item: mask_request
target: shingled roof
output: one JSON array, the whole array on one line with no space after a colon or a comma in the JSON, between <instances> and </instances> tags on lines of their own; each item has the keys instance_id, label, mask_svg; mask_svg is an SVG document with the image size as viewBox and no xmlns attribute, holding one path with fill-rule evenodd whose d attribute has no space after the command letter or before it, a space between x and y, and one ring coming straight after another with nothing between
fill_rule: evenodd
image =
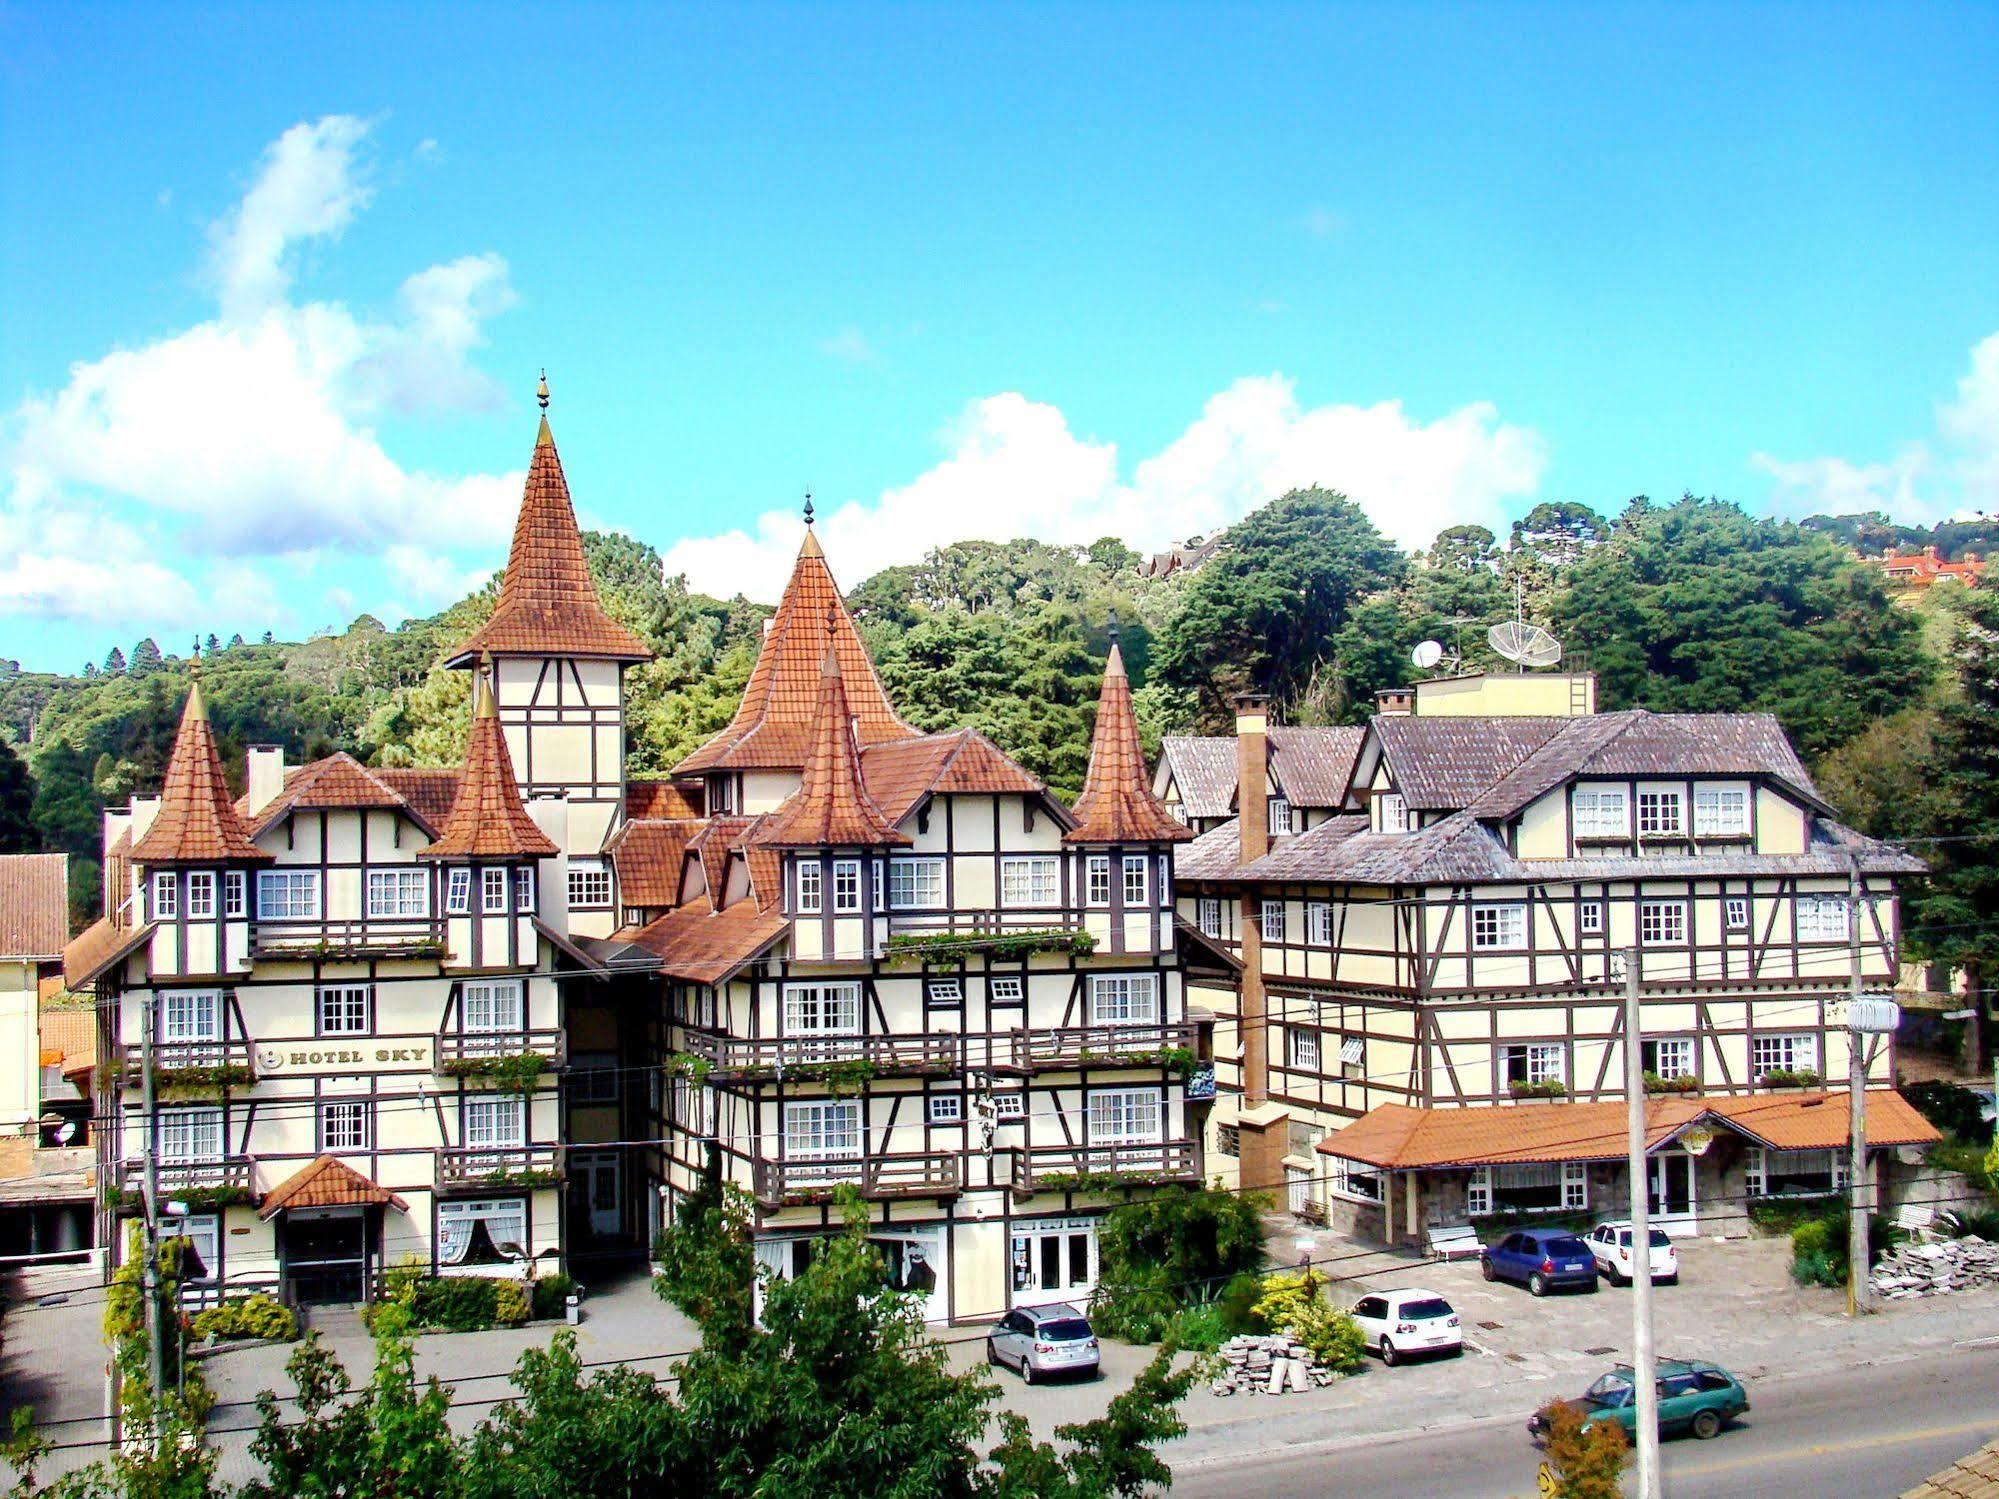
<instances>
[{"instance_id":1,"label":"shingled roof","mask_svg":"<svg viewBox=\"0 0 1999 1499\"><path fill-rule=\"evenodd\" d=\"M198 679L191 684L164 779L160 806L146 832L132 847L131 861L142 864L268 861L272 856L254 845L228 790Z\"/></svg>"},{"instance_id":2,"label":"shingled roof","mask_svg":"<svg viewBox=\"0 0 1999 1499\"><path fill-rule=\"evenodd\" d=\"M263 1195L259 1216L267 1221L282 1210L375 1205L391 1206L406 1213L408 1202L331 1155L321 1155Z\"/></svg>"},{"instance_id":3,"label":"shingled roof","mask_svg":"<svg viewBox=\"0 0 1999 1499\"><path fill-rule=\"evenodd\" d=\"M287 774L281 791L261 808L243 808L251 821L251 836L260 836L293 810L361 810L374 809L397 810L410 814L428 832L435 833L436 827L415 810L401 793L346 752L338 752Z\"/></svg>"},{"instance_id":4,"label":"shingled roof","mask_svg":"<svg viewBox=\"0 0 1999 1499\"><path fill-rule=\"evenodd\" d=\"M154 924L149 922L126 928L105 916L94 922L67 944L62 953L64 987L72 991L85 990L144 944L154 931Z\"/></svg>"},{"instance_id":5,"label":"shingled roof","mask_svg":"<svg viewBox=\"0 0 1999 1499\"><path fill-rule=\"evenodd\" d=\"M1313 808L1333 808L1341 805L1366 733L1361 726L1304 726L1274 725L1266 731L1269 771L1291 805ZM1238 773L1236 740L1229 736L1165 736L1160 750L1189 819L1205 820L1230 816L1236 808Z\"/></svg>"},{"instance_id":6,"label":"shingled roof","mask_svg":"<svg viewBox=\"0 0 1999 1499\"><path fill-rule=\"evenodd\" d=\"M1191 830L1170 815L1149 784L1127 677L1119 645L1113 640L1108 653L1084 786L1071 810L1076 825L1065 835L1068 842L1111 844L1177 842L1191 838Z\"/></svg>"},{"instance_id":7,"label":"shingled roof","mask_svg":"<svg viewBox=\"0 0 1999 1499\"><path fill-rule=\"evenodd\" d=\"M0 855L0 958L48 961L60 957L68 938L67 855L58 853Z\"/></svg>"},{"instance_id":8,"label":"shingled roof","mask_svg":"<svg viewBox=\"0 0 1999 1499\"><path fill-rule=\"evenodd\" d=\"M421 858L531 858L552 856L559 851L528 814L515 777L489 684L483 668L475 675L473 718L466 761L456 797L441 835L417 856Z\"/></svg>"},{"instance_id":9,"label":"shingled roof","mask_svg":"<svg viewBox=\"0 0 1999 1499\"><path fill-rule=\"evenodd\" d=\"M1045 785L976 730L965 729L876 744L861 751L861 773L869 794L891 823L900 824L924 797L935 794L1007 794L1040 797L1065 827L1070 821L1067 811L1049 795Z\"/></svg>"},{"instance_id":10,"label":"shingled roof","mask_svg":"<svg viewBox=\"0 0 1999 1499\"><path fill-rule=\"evenodd\" d=\"M820 695L820 668L830 619L833 646L843 675L856 741L863 747L917 735L894 712L824 558L816 536L808 531L786 589L763 637L757 660L733 720L674 769L677 777L708 771L759 768L802 769L813 750L812 724Z\"/></svg>"},{"instance_id":11,"label":"shingled roof","mask_svg":"<svg viewBox=\"0 0 1999 1499\"><path fill-rule=\"evenodd\" d=\"M1188 818L1203 820L1228 817L1232 814L1238 774L1236 742L1229 736L1167 736L1161 740L1161 760L1167 768Z\"/></svg>"},{"instance_id":12,"label":"shingled roof","mask_svg":"<svg viewBox=\"0 0 1999 1499\"><path fill-rule=\"evenodd\" d=\"M741 900L718 912L696 902L662 916L636 932L624 934L632 945L657 957L664 975L702 984L720 984L775 944L788 932L789 922L775 911L763 909L755 900Z\"/></svg>"},{"instance_id":13,"label":"shingled roof","mask_svg":"<svg viewBox=\"0 0 1999 1499\"><path fill-rule=\"evenodd\" d=\"M540 426L497 605L490 619L452 654L447 664L464 667L482 655L587 657L629 661L647 660L653 654L643 640L606 614L588 568L568 488L545 414Z\"/></svg>"},{"instance_id":14,"label":"shingled roof","mask_svg":"<svg viewBox=\"0 0 1999 1499\"><path fill-rule=\"evenodd\" d=\"M753 835L753 841L768 847L875 846L910 842L875 803L862 779L859 750L834 632L829 629L822 658L818 707L811 731L811 754L803 767L801 788L764 819Z\"/></svg>"},{"instance_id":15,"label":"shingled roof","mask_svg":"<svg viewBox=\"0 0 1999 1499\"><path fill-rule=\"evenodd\" d=\"M691 840L706 826L702 820L687 818L650 818L626 822L614 835L607 848L615 868L621 901L624 905L647 908L671 907L677 903L685 852Z\"/></svg>"}]
</instances>

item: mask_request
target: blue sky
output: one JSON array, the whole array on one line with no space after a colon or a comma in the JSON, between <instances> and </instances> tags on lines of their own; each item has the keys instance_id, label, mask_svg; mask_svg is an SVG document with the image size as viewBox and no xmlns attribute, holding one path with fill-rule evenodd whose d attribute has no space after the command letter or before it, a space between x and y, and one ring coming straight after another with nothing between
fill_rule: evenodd
<instances>
[{"instance_id":1,"label":"blue sky","mask_svg":"<svg viewBox=\"0 0 1999 1499\"><path fill-rule=\"evenodd\" d=\"M705 588L770 596L797 541L796 498L811 485L835 568L847 582L957 536L1124 537L1146 547L1224 523L1293 482L1343 486L1406 544L1462 519L1499 525L1539 499L1718 493L1781 514L1879 504L1913 519L1999 506L1999 18L1993 7L612 7L0 7L0 654L63 669L151 632L175 650L195 631L288 633L436 608L499 563L532 436L534 374L549 367L558 442L585 520L632 531Z\"/></svg>"}]
</instances>

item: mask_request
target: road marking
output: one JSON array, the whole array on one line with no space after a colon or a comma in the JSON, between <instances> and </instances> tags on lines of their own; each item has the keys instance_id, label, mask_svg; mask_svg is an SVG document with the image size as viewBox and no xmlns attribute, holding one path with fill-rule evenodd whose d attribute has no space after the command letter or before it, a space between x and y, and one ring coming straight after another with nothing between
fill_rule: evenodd
<instances>
[{"instance_id":1,"label":"road marking","mask_svg":"<svg viewBox=\"0 0 1999 1499\"><path fill-rule=\"evenodd\" d=\"M1992 1431L1994 1422L1989 1419L1893 1433L1888 1435L1789 1448L1737 1458L1717 1460L1688 1466L1673 1465L1672 1473L1675 1478L1699 1476L1776 1462L1792 1461L1801 1456L1821 1457Z\"/></svg>"}]
</instances>

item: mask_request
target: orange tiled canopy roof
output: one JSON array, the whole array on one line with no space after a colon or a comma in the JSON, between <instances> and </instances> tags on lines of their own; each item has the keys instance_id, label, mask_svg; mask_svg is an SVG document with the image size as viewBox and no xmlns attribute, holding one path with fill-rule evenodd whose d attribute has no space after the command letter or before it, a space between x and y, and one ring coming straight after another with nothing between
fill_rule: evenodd
<instances>
[{"instance_id":1,"label":"orange tiled canopy roof","mask_svg":"<svg viewBox=\"0 0 1999 1499\"><path fill-rule=\"evenodd\" d=\"M162 788L161 805L146 833L132 846L131 861L142 864L268 861L272 856L254 845L229 793L198 679L191 685Z\"/></svg>"},{"instance_id":2,"label":"orange tiled canopy roof","mask_svg":"<svg viewBox=\"0 0 1999 1499\"><path fill-rule=\"evenodd\" d=\"M820 667L829 619L833 645L845 682L854 736L862 747L917 734L896 715L845 605L815 536L808 531L793 572L763 640L739 708L729 724L674 769L676 777L705 771L761 768L802 769L814 750L812 727L820 696Z\"/></svg>"},{"instance_id":3,"label":"orange tiled canopy roof","mask_svg":"<svg viewBox=\"0 0 1999 1499\"><path fill-rule=\"evenodd\" d=\"M558 849L527 813L516 781L492 694L483 667L474 677L474 714L465 766L451 811L440 836L418 855L422 858L530 858L554 856Z\"/></svg>"},{"instance_id":4,"label":"orange tiled canopy roof","mask_svg":"<svg viewBox=\"0 0 1999 1499\"><path fill-rule=\"evenodd\" d=\"M1108 655L1085 784L1071 811L1077 825L1066 834L1066 841L1081 843L1141 843L1179 841L1192 837L1191 831L1171 816L1151 788L1138 733L1129 684L1118 645L1113 641Z\"/></svg>"},{"instance_id":5,"label":"orange tiled canopy roof","mask_svg":"<svg viewBox=\"0 0 1999 1499\"><path fill-rule=\"evenodd\" d=\"M448 664L465 666L481 654L590 657L634 661L650 659L651 649L633 632L611 618L603 608L585 558L571 499L545 415L540 427L498 602L489 621L458 648Z\"/></svg>"},{"instance_id":6,"label":"orange tiled canopy roof","mask_svg":"<svg viewBox=\"0 0 1999 1499\"><path fill-rule=\"evenodd\" d=\"M260 1216L267 1220L281 1210L352 1206L385 1205L407 1212L407 1202L331 1155L321 1155L265 1194L260 1209Z\"/></svg>"}]
</instances>

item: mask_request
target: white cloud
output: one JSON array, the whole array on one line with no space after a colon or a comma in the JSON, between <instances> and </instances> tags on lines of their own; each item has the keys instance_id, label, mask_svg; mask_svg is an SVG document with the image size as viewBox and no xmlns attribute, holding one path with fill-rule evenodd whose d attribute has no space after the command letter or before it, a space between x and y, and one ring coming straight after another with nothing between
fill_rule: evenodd
<instances>
[{"instance_id":1,"label":"white cloud","mask_svg":"<svg viewBox=\"0 0 1999 1499\"><path fill-rule=\"evenodd\" d=\"M1999 511L1999 332L1972 347L1968 372L1958 381L1954 398L1937 408L1935 433L1906 443L1891 460L1857 462L1837 455L1787 461L1759 451L1751 456L1750 467L1773 477L1771 509L1788 516L1880 510L1903 522L1929 524L1958 513L1985 514Z\"/></svg>"},{"instance_id":2,"label":"white cloud","mask_svg":"<svg viewBox=\"0 0 1999 1499\"><path fill-rule=\"evenodd\" d=\"M270 147L242 202L209 231L218 316L153 341L75 364L61 390L23 399L0 428L0 613L79 619L170 620L194 597L243 617L285 619L284 597L237 558L284 556L309 567L315 557L384 558L387 576L415 602L430 606L447 576L484 575L503 547L520 492L521 475L441 475L405 468L386 451L372 425L380 416L492 408L501 397L473 362L488 320L514 304L506 263L496 254L469 255L415 272L401 284L392 316L367 317L336 301L296 301L289 295L297 244L338 234L366 204L365 121L339 116L292 127ZM423 577L410 559L421 550L435 559Z\"/></svg>"},{"instance_id":3,"label":"white cloud","mask_svg":"<svg viewBox=\"0 0 1999 1499\"><path fill-rule=\"evenodd\" d=\"M1060 410L1012 392L974 401L944 435L950 455L912 481L873 500L821 508L818 528L837 570L850 582L958 539L1030 537L1080 544L1111 534L1144 551L1226 525L1287 489L1319 483L1348 493L1389 533L1406 544L1427 544L1439 528L1461 522L1498 523L1508 502L1536 493L1546 462L1545 445L1534 431L1501 422L1493 406L1477 402L1430 423L1411 420L1398 402L1301 408L1291 381L1275 375L1243 378L1209 399L1199 417L1164 450L1141 461L1125 481L1116 444L1075 435ZM764 512L748 528L677 543L666 552L665 565L707 591L773 599L787 576L799 541L798 516L789 509Z\"/></svg>"},{"instance_id":4,"label":"white cloud","mask_svg":"<svg viewBox=\"0 0 1999 1499\"><path fill-rule=\"evenodd\" d=\"M830 357L852 364L862 365L879 363L882 356L857 326L847 325L831 336L818 341L818 348Z\"/></svg>"}]
</instances>

